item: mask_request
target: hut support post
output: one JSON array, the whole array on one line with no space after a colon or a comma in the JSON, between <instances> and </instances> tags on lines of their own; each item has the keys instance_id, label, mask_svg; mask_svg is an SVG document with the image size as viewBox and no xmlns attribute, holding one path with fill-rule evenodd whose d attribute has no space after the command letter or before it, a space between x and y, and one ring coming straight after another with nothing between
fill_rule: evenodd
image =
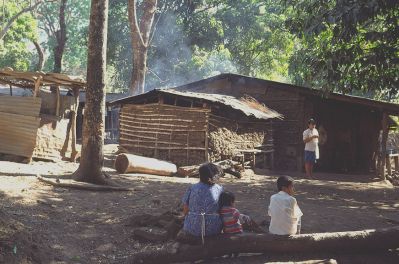
<instances>
[{"instance_id":1,"label":"hut support post","mask_svg":"<svg viewBox=\"0 0 399 264\"><path fill-rule=\"evenodd\" d=\"M39 95L40 88L40 84L42 79L42 76L40 76L35 80L34 81L34 85L35 87L33 96L36 97L40 96Z\"/></svg>"},{"instance_id":2,"label":"hut support post","mask_svg":"<svg viewBox=\"0 0 399 264\"><path fill-rule=\"evenodd\" d=\"M58 86L56 86L56 109L55 113L57 117L58 116L60 115L60 87Z\"/></svg>"},{"instance_id":3,"label":"hut support post","mask_svg":"<svg viewBox=\"0 0 399 264\"><path fill-rule=\"evenodd\" d=\"M209 162L209 149L208 151L209 143L209 114L206 114L206 123L205 140L205 150L204 155L205 153L205 161L208 162ZM206 102L203 103L203 108L207 108L208 107Z\"/></svg>"},{"instance_id":4,"label":"hut support post","mask_svg":"<svg viewBox=\"0 0 399 264\"><path fill-rule=\"evenodd\" d=\"M382 123L382 132L381 149L381 153L380 158L381 156L380 169L380 175L382 180L385 180L386 178L385 172L386 154L386 147L388 135L388 115L385 111L383 114Z\"/></svg>"},{"instance_id":5,"label":"hut support post","mask_svg":"<svg viewBox=\"0 0 399 264\"><path fill-rule=\"evenodd\" d=\"M71 123L72 137L71 146L72 150L71 155L71 161L73 161L74 162L78 153L76 149L76 124L77 112L79 104L79 88L75 87L73 89L73 94L75 101L75 103L73 111L70 113L72 114L71 119L72 125Z\"/></svg>"}]
</instances>

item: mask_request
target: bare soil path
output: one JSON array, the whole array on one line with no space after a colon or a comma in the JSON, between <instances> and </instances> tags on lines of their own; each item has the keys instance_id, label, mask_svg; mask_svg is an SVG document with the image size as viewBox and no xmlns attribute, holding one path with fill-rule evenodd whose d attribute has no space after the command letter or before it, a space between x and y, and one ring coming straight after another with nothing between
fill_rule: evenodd
<instances>
[{"instance_id":1,"label":"bare soil path","mask_svg":"<svg viewBox=\"0 0 399 264\"><path fill-rule=\"evenodd\" d=\"M0 212L5 212L15 221L22 223L28 232L36 236L40 236L40 243L35 246L52 256L52 263L125 263L129 256L133 253L155 245L140 242L134 239L132 228L127 224L134 215L146 213L157 214L176 209L183 194L190 184L197 182L197 179L188 179L142 175L118 175L112 168L113 153L116 149L116 145L108 145L107 150L106 170L115 181L135 189L131 192L95 192L51 187L40 182L35 178L36 174L53 177L62 177L71 173L77 168L77 164L65 162L54 163L34 162L29 165L0 161ZM318 180L305 180L300 174L290 173L296 180L297 200L304 214L302 225L303 233L344 231L387 227L399 224L399 188L373 179L366 175L347 175L317 174ZM242 212L250 215L258 222L267 219L266 214L270 196L276 191L275 182L279 174L248 173L240 180L230 176L221 180L222 185L236 194L237 206ZM207 263L264 263L271 261L293 259L289 254L285 256L256 256L214 260ZM365 259L372 262L382 260L386 263L399 263L399 252L394 252L388 256L376 257L364 256L359 259L354 255L341 258L348 263L364 263ZM320 256L296 256L297 260L303 259L320 258ZM0 263L5 260L1 256L8 249L2 249L0 253Z\"/></svg>"}]
</instances>

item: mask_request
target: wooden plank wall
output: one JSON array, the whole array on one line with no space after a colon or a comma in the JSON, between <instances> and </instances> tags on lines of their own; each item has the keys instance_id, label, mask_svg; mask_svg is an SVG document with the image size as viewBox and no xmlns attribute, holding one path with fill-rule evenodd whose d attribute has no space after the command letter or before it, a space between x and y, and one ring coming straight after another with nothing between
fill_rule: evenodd
<instances>
[{"instance_id":1,"label":"wooden plank wall","mask_svg":"<svg viewBox=\"0 0 399 264\"><path fill-rule=\"evenodd\" d=\"M210 110L203 108L191 108L160 104L148 104L144 105L123 105L120 114L120 133L119 144L130 152L140 155L157 158L170 161L180 166L185 165L199 164L205 161L207 153L206 146L207 126Z\"/></svg>"},{"instance_id":2,"label":"wooden plank wall","mask_svg":"<svg viewBox=\"0 0 399 264\"><path fill-rule=\"evenodd\" d=\"M39 96L42 100L41 108L40 113L48 115L56 115L57 101L57 97L56 93L52 93L44 91L40 91ZM75 98L72 96L60 95L59 100L60 98L60 109L59 113L60 117L66 117L66 116L69 112L69 111L73 109L75 104Z\"/></svg>"},{"instance_id":3,"label":"wooden plank wall","mask_svg":"<svg viewBox=\"0 0 399 264\"><path fill-rule=\"evenodd\" d=\"M39 114L41 103L41 99L36 97L0 96L0 153L21 156L31 158L32 156L36 141L36 135L40 120Z\"/></svg>"}]
</instances>

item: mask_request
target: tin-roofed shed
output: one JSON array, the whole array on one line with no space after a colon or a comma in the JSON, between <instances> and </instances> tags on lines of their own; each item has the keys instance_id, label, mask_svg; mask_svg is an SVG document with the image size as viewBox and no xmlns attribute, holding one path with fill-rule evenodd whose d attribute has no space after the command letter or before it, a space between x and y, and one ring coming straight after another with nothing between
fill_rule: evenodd
<instances>
[{"instance_id":1,"label":"tin-roofed shed","mask_svg":"<svg viewBox=\"0 0 399 264\"><path fill-rule=\"evenodd\" d=\"M238 98L226 95L188 92L165 89L155 90L139 95L125 98L112 102L121 106L120 119L120 135L119 142L120 146L132 153L149 157L153 157L173 162L180 166L198 164L208 161L215 161L233 157L247 150L255 150L273 152L273 120L282 118L282 115L250 98Z\"/></svg>"},{"instance_id":2,"label":"tin-roofed shed","mask_svg":"<svg viewBox=\"0 0 399 264\"><path fill-rule=\"evenodd\" d=\"M17 161L28 161L34 158L48 160L57 160L66 158L74 160L77 154L75 129L76 121L76 113L78 102L79 90L84 89L86 85L85 81L79 77L69 76L64 74L36 72L21 72L7 68L0 70L0 85L7 85L8 91L3 88L0 92L0 158L9 159ZM55 87L54 92L50 92L50 87Z\"/></svg>"}]
</instances>

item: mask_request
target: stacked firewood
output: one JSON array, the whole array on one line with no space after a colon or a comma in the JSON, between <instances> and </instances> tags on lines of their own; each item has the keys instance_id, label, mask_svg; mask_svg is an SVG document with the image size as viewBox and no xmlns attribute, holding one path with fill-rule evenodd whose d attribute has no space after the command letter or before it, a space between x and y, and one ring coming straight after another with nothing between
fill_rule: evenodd
<instances>
[{"instance_id":1,"label":"stacked firewood","mask_svg":"<svg viewBox=\"0 0 399 264\"><path fill-rule=\"evenodd\" d=\"M393 185L398 186L399 186L399 171L393 171L391 175L387 175L386 177L388 181L389 180Z\"/></svg>"}]
</instances>

